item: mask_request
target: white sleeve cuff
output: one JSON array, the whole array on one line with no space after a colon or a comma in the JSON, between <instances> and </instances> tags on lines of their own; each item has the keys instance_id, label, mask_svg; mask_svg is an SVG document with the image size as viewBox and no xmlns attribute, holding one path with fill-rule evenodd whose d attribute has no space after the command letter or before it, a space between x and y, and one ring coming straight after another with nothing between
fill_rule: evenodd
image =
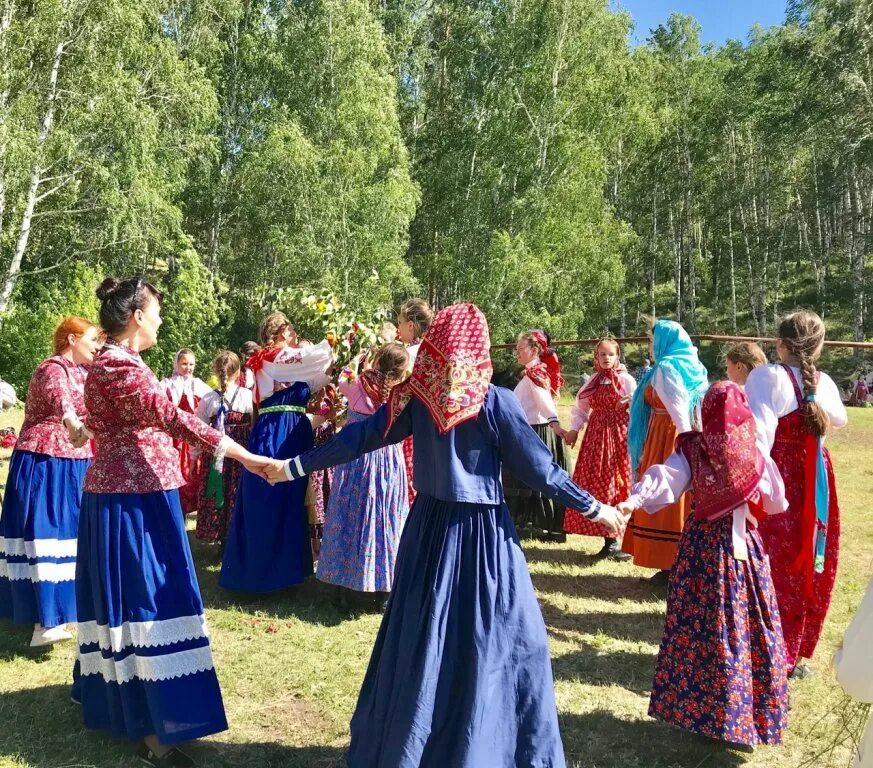
<instances>
[{"instance_id":1,"label":"white sleeve cuff","mask_svg":"<svg viewBox=\"0 0 873 768\"><path fill-rule=\"evenodd\" d=\"M220 440L214 451L214 459L217 465L221 468L226 452L233 443L233 441L228 435L223 435Z\"/></svg>"},{"instance_id":2,"label":"white sleeve cuff","mask_svg":"<svg viewBox=\"0 0 873 768\"><path fill-rule=\"evenodd\" d=\"M285 462L284 467L285 474L288 480L291 481L298 479L304 476L305 472L303 470L299 455L296 457Z\"/></svg>"},{"instance_id":3,"label":"white sleeve cuff","mask_svg":"<svg viewBox=\"0 0 873 768\"><path fill-rule=\"evenodd\" d=\"M74 429L78 429L82 425L82 421L78 417L75 411L69 411L64 413L61 419L62 423L69 422Z\"/></svg>"}]
</instances>

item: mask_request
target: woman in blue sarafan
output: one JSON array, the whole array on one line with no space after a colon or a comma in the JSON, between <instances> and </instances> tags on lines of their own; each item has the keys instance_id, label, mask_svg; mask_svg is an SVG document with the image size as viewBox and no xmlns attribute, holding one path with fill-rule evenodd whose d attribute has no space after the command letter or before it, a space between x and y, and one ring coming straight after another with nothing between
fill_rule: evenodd
<instances>
[{"instance_id":1,"label":"woman in blue sarafan","mask_svg":"<svg viewBox=\"0 0 873 768\"><path fill-rule=\"evenodd\" d=\"M296 585L313 573L313 566L308 517L305 506L306 480L294 482L279 488L272 487L259 475L243 470L229 526L219 583L224 589L257 593L265 593ZM330 382L326 371L332 364L332 352L327 341L305 347L297 346L296 333L284 314L276 311L265 319L259 332L264 348L249 359L247 365L255 374L255 397L257 411L248 446L253 453L285 460L311 448L314 442L311 418L305 411L311 394Z\"/></svg>"},{"instance_id":2,"label":"woman in blue sarafan","mask_svg":"<svg viewBox=\"0 0 873 768\"><path fill-rule=\"evenodd\" d=\"M576 487L532 429L511 391L491 386L490 342L486 318L474 305L462 304L440 311L423 341L411 378L393 389L387 402L368 419L346 427L331 443L268 469L271 480L295 479L311 471L351 461L363 454L415 435L414 482L418 495L407 520L399 548L393 588L351 723L351 743L347 759L351 768L564 768L565 760L560 737L546 630L519 541L506 505L501 484L501 463L532 488L582 511L585 516L617 531L621 515Z\"/></svg>"}]
</instances>

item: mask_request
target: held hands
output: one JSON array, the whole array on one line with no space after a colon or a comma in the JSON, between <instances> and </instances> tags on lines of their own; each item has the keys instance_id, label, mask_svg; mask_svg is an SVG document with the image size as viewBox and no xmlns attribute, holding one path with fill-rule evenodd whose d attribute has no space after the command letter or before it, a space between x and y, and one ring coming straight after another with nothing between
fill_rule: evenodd
<instances>
[{"instance_id":1,"label":"held hands","mask_svg":"<svg viewBox=\"0 0 873 768\"><path fill-rule=\"evenodd\" d=\"M578 439L579 434L579 430L570 430L564 432L564 441L566 445L570 447L574 447Z\"/></svg>"},{"instance_id":2,"label":"held hands","mask_svg":"<svg viewBox=\"0 0 873 768\"><path fill-rule=\"evenodd\" d=\"M616 508L619 513L623 516L625 520L629 519L633 513L637 509L634 505L628 501L624 501L619 503Z\"/></svg>"},{"instance_id":3,"label":"held hands","mask_svg":"<svg viewBox=\"0 0 873 768\"><path fill-rule=\"evenodd\" d=\"M272 485L281 482L289 480L285 471L285 461L273 459L269 461L265 471L264 478Z\"/></svg>"},{"instance_id":4,"label":"held hands","mask_svg":"<svg viewBox=\"0 0 873 768\"><path fill-rule=\"evenodd\" d=\"M69 440L74 448L81 448L90 440L92 436L81 422L74 422L68 419L63 422L66 428Z\"/></svg>"},{"instance_id":5,"label":"held hands","mask_svg":"<svg viewBox=\"0 0 873 768\"><path fill-rule=\"evenodd\" d=\"M596 521L608 530L612 534L620 534L624 526L625 521L625 517L619 510L612 506L602 505Z\"/></svg>"}]
</instances>

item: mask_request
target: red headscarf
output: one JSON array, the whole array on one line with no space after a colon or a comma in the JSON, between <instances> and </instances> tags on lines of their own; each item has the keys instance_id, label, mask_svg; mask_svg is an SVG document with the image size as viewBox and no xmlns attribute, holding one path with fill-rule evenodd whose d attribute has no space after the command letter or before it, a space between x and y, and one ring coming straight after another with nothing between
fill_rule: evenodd
<instances>
[{"instance_id":1,"label":"red headscarf","mask_svg":"<svg viewBox=\"0 0 873 768\"><path fill-rule=\"evenodd\" d=\"M745 502L756 507L757 487L763 473L764 459L756 443L756 425L745 393L741 387L729 381L720 381L710 387L702 402L702 432L685 432L678 437L676 448L688 461L691 471L696 517L713 520L728 514Z\"/></svg>"},{"instance_id":2,"label":"red headscarf","mask_svg":"<svg viewBox=\"0 0 873 768\"><path fill-rule=\"evenodd\" d=\"M246 367L254 373L254 398L256 405L261 401L258 383L258 374L262 369L265 362L273 362L278 355L285 347L281 345L260 349L251 356L247 362Z\"/></svg>"},{"instance_id":3,"label":"red headscarf","mask_svg":"<svg viewBox=\"0 0 873 768\"><path fill-rule=\"evenodd\" d=\"M596 373L580 391L576 399L584 400L591 397L597 390L597 388L606 382L610 382L617 393L621 392L620 374L628 372L621 360L621 348L617 341L610 337L603 337L594 348L594 366ZM598 359L598 349L605 341L615 345L617 352L617 359L612 368L605 369L600 366Z\"/></svg>"},{"instance_id":4,"label":"red headscarf","mask_svg":"<svg viewBox=\"0 0 873 768\"><path fill-rule=\"evenodd\" d=\"M530 332L530 336L543 350L540 356L540 363L525 369L522 374L527 376L538 386L549 389L552 395L556 397L564 383L559 358L550 345L549 339L543 331L536 329Z\"/></svg>"},{"instance_id":5,"label":"red headscarf","mask_svg":"<svg viewBox=\"0 0 873 768\"><path fill-rule=\"evenodd\" d=\"M454 427L478 416L486 396L493 371L490 355L490 337L486 318L474 304L457 304L444 309L436 315L420 346L411 377L392 389L387 401L389 410L386 434L413 396L418 398L428 410L440 434L444 435Z\"/></svg>"}]
</instances>

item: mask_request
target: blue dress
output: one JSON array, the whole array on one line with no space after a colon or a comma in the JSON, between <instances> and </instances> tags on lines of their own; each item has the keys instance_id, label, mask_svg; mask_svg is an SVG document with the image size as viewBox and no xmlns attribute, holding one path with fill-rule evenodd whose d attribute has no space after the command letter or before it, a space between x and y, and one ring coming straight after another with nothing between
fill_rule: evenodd
<instances>
[{"instance_id":1,"label":"blue dress","mask_svg":"<svg viewBox=\"0 0 873 768\"><path fill-rule=\"evenodd\" d=\"M393 583L398 546L409 509L405 463L402 446L398 444L376 450L339 467L335 473L325 517L324 533L317 571L318 580L361 592L390 592ZM350 410L349 423L357 423L367 416Z\"/></svg>"},{"instance_id":2,"label":"blue dress","mask_svg":"<svg viewBox=\"0 0 873 768\"><path fill-rule=\"evenodd\" d=\"M225 589L259 593L275 591L298 584L313 572L313 567L307 514L305 508L306 478L273 486L261 478L243 469L230 523L219 583ZM253 426L248 448L252 453L281 459L287 459L311 448L313 444L313 431L304 411L310 395L308 384L296 382L289 387L280 390L260 403L258 416ZM263 411L278 407L278 411Z\"/></svg>"},{"instance_id":3,"label":"blue dress","mask_svg":"<svg viewBox=\"0 0 873 768\"><path fill-rule=\"evenodd\" d=\"M177 489L144 493L84 493L79 529L79 555L76 574L79 652L74 669L73 700L81 702L85 727L110 731L115 736L136 741L154 733L162 744L178 743L225 730L227 726L220 689L214 669L203 607Z\"/></svg>"},{"instance_id":4,"label":"blue dress","mask_svg":"<svg viewBox=\"0 0 873 768\"><path fill-rule=\"evenodd\" d=\"M385 405L367 420L345 427L334 441L301 457L304 472L348 461L361 454L415 435L414 482L418 493L406 523L399 548L394 585L352 720L348 766L361 768L564 768L565 760L559 731L547 634L520 544L504 500L500 477L501 462L529 485L595 518L601 505L574 485L530 427L513 393L491 386L479 416L440 436L423 404L413 398L385 438L387 411Z\"/></svg>"},{"instance_id":5,"label":"blue dress","mask_svg":"<svg viewBox=\"0 0 873 768\"><path fill-rule=\"evenodd\" d=\"M53 627L76 621L75 578L78 524L84 476L90 460L57 457L35 452L16 450L12 457L0 523L0 616L21 624L40 624L45 627Z\"/></svg>"}]
</instances>

